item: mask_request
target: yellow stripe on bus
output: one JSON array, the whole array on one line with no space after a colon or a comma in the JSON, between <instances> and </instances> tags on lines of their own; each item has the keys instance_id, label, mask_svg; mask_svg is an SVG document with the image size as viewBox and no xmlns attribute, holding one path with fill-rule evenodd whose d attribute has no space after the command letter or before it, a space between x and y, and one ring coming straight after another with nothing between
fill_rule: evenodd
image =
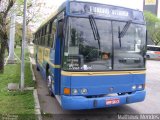
<instances>
[{"instance_id":1,"label":"yellow stripe on bus","mask_svg":"<svg viewBox=\"0 0 160 120\"><path fill-rule=\"evenodd\" d=\"M61 68L61 66L60 65L56 65L51 62L50 60L46 59L45 60L48 64L54 68Z\"/></svg>"},{"instance_id":2,"label":"yellow stripe on bus","mask_svg":"<svg viewBox=\"0 0 160 120\"><path fill-rule=\"evenodd\" d=\"M145 70L141 71L116 71L102 72L72 72L62 71L61 74L65 76L100 76L105 75L103 76L116 75L125 75L129 74L127 75L132 74L145 74Z\"/></svg>"}]
</instances>

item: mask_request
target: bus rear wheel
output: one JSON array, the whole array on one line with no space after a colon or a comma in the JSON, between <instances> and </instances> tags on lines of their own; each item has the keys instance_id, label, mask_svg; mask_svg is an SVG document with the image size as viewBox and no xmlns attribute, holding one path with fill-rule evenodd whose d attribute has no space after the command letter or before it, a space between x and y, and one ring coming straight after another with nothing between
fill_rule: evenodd
<instances>
[{"instance_id":1,"label":"bus rear wheel","mask_svg":"<svg viewBox=\"0 0 160 120\"><path fill-rule=\"evenodd\" d=\"M148 55L145 57L148 59L150 59L150 56Z\"/></svg>"},{"instance_id":2,"label":"bus rear wheel","mask_svg":"<svg viewBox=\"0 0 160 120\"><path fill-rule=\"evenodd\" d=\"M40 71L39 67L37 66L36 65L36 70L39 71Z\"/></svg>"},{"instance_id":3,"label":"bus rear wheel","mask_svg":"<svg viewBox=\"0 0 160 120\"><path fill-rule=\"evenodd\" d=\"M47 83L48 91L50 96L54 97L54 95L52 91L52 80L50 75L48 75L47 79Z\"/></svg>"}]
</instances>

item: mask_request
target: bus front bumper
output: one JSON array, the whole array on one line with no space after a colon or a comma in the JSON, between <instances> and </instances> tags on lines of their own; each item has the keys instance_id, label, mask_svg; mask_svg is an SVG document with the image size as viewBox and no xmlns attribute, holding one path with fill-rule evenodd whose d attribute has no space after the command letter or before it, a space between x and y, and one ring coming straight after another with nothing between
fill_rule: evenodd
<instances>
[{"instance_id":1,"label":"bus front bumper","mask_svg":"<svg viewBox=\"0 0 160 120\"><path fill-rule=\"evenodd\" d=\"M62 95L61 98L61 104L63 108L63 109L68 110L72 110L89 109L102 108L109 107L118 106L120 105L132 103L144 101L146 93L146 91L144 90L142 91L137 91L134 93L125 95L109 97L108 96L104 97L92 98L87 98L83 96L68 96ZM113 99L118 99L119 101L119 103L106 105L106 101L110 100Z\"/></svg>"}]
</instances>

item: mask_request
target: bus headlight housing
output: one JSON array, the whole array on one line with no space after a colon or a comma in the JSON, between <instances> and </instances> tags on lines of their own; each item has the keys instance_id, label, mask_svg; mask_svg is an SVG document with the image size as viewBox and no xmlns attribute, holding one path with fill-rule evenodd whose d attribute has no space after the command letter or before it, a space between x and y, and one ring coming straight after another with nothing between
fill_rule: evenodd
<instances>
[{"instance_id":1,"label":"bus headlight housing","mask_svg":"<svg viewBox=\"0 0 160 120\"><path fill-rule=\"evenodd\" d=\"M69 95L71 91L70 92L70 88L64 88L64 93L65 95Z\"/></svg>"},{"instance_id":2,"label":"bus headlight housing","mask_svg":"<svg viewBox=\"0 0 160 120\"><path fill-rule=\"evenodd\" d=\"M136 88L136 85L133 85L132 88L132 90L136 90L137 86Z\"/></svg>"},{"instance_id":3,"label":"bus headlight housing","mask_svg":"<svg viewBox=\"0 0 160 120\"><path fill-rule=\"evenodd\" d=\"M81 94L87 94L88 90L86 88L82 88L84 89L81 89Z\"/></svg>"},{"instance_id":4,"label":"bus headlight housing","mask_svg":"<svg viewBox=\"0 0 160 120\"><path fill-rule=\"evenodd\" d=\"M138 85L138 89L143 89L143 85Z\"/></svg>"},{"instance_id":5,"label":"bus headlight housing","mask_svg":"<svg viewBox=\"0 0 160 120\"><path fill-rule=\"evenodd\" d=\"M74 95L78 94L78 90L76 89L72 89L72 94Z\"/></svg>"}]
</instances>

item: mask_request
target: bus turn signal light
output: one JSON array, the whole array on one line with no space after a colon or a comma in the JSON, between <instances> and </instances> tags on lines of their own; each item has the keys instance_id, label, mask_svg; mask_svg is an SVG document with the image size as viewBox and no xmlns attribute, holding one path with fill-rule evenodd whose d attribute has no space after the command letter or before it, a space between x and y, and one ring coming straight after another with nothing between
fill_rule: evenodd
<instances>
[{"instance_id":1,"label":"bus turn signal light","mask_svg":"<svg viewBox=\"0 0 160 120\"><path fill-rule=\"evenodd\" d=\"M64 88L64 94L69 95L70 93L70 88Z\"/></svg>"}]
</instances>

